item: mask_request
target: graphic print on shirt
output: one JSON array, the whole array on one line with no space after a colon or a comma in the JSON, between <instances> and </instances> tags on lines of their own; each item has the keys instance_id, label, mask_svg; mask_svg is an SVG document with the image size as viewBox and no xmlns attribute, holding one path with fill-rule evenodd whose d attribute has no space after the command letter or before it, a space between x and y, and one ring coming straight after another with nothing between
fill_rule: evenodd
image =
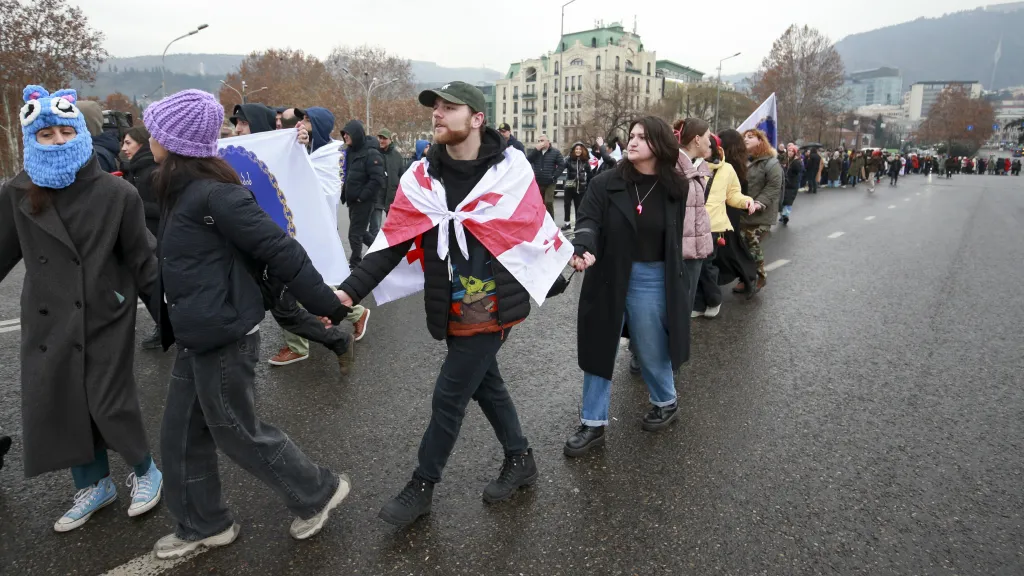
<instances>
[{"instance_id":1,"label":"graphic print on shirt","mask_svg":"<svg viewBox=\"0 0 1024 576\"><path fill-rule=\"evenodd\" d=\"M497 324L497 315L498 307L495 282L492 271L492 257L480 243L471 240L468 244L469 258L464 258L458 249L451 251L452 281L451 285L452 291L450 322L450 331L462 332L469 331L482 331Z\"/></svg>"}]
</instances>

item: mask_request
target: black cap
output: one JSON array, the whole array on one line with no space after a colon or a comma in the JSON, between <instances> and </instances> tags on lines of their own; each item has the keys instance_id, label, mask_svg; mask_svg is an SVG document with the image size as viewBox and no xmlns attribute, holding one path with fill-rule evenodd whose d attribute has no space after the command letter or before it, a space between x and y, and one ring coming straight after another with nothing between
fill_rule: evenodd
<instances>
[{"instance_id":1,"label":"black cap","mask_svg":"<svg viewBox=\"0 0 1024 576\"><path fill-rule=\"evenodd\" d=\"M448 102L461 105L467 105L476 113L485 111L485 99L481 90L473 85L459 81L453 81L437 89L425 90L419 94L419 101L423 106L432 107L438 97Z\"/></svg>"},{"instance_id":2,"label":"black cap","mask_svg":"<svg viewBox=\"0 0 1024 576\"><path fill-rule=\"evenodd\" d=\"M507 131L507 132L511 132L511 128L509 124L507 123L502 123L498 126L497 130L500 132Z\"/></svg>"},{"instance_id":3,"label":"black cap","mask_svg":"<svg viewBox=\"0 0 1024 576\"><path fill-rule=\"evenodd\" d=\"M295 116L298 120L302 120L307 116L306 111L300 108L295 108L294 107L293 112Z\"/></svg>"},{"instance_id":4,"label":"black cap","mask_svg":"<svg viewBox=\"0 0 1024 576\"><path fill-rule=\"evenodd\" d=\"M229 119L233 126L237 126L237 121L240 120L248 122L248 120L244 114L244 110L241 105L236 105L233 110L233 114Z\"/></svg>"}]
</instances>

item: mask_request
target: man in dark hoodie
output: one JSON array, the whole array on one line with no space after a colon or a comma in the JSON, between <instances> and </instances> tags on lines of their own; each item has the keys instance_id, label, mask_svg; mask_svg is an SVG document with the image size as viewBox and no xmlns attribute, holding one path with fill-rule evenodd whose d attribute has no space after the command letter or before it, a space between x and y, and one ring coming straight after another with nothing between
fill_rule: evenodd
<instances>
[{"instance_id":1,"label":"man in dark hoodie","mask_svg":"<svg viewBox=\"0 0 1024 576\"><path fill-rule=\"evenodd\" d=\"M371 231L375 237L383 223L385 214L390 210L390 206L394 201L399 183L405 169L405 161L394 142L394 134L386 128L380 131L377 136L381 152L384 159L386 178L386 183L383 206L383 211L375 213Z\"/></svg>"},{"instance_id":2,"label":"man in dark hoodie","mask_svg":"<svg viewBox=\"0 0 1024 576\"><path fill-rule=\"evenodd\" d=\"M346 146L344 153L344 176L340 202L348 206L350 227L348 236L351 250L350 265L354 269L362 259L363 245L370 246L374 239L368 228L380 193L386 188L384 162L379 150L377 139L366 135L363 125L359 120L350 120L341 133Z\"/></svg>"},{"instance_id":3,"label":"man in dark hoodie","mask_svg":"<svg viewBox=\"0 0 1024 576\"><path fill-rule=\"evenodd\" d=\"M503 123L498 126L498 133L506 140L509 147L516 149L525 154L526 154L525 146L519 141L516 138L512 133L511 128L508 123Z\"/></svg>"},{"instance_id":4,"label":"man in dark hoodie","mask_svg":"<svg viewBox=\"0 0 1024 576\"><path fill-rule=\"evenodd\" d=\"M111 173L121 171L119 156L121 144L113 133L103 131L103 114L100 105L93 101L82 100L76 103L84 117L93 142L93 148L103 172Z\"/></svg>"},{"instance_id":5,"label":"man in dark hoodie","mask_svg":"<svg viewBox=\"0 0 1024 576\"><path fill-rule=\"evenodd\" d=\"M539 475L528 441L523 434L516 409L498 367L497 354L513 326L525 320L530 311L529 293L468 229L464 231L468 258L459 246L453 222L448 221L449 258L438 257L439 231L437 227L420 235L423 250L424 292L428 329L435 339L447 341L448 353L435 384L430 422L421 440L418 455L419 465L403 491L380 510L379 517L392 524L404 527L430 512L433 490L454 447L468 403L476 399L504 448L505 460L497 479L488 484L482 496L487 503L509 499L518 488L534 483ZM464 82L452 82L439 89L421 92L419 103L431 107L436 145L430 148L428 174L432 180L443 181L449 211L454 211L491 168L505 161L506 142L496 131L485 126L485 98L479 89ZM339 298L349 306L365 297L406 257L415 237L394 246L369 254L341 286Z\"/></svg>"},{"instance_id":6,"label":"man in dark hoodie","mask_svg":"<svg viewBox=\"0 0 1024 576\"><path fill-rule=\"evenodd\" d=\"M271 131L276 129L276 113L270 108L262 104L244 104L235 106L230 120L235 129L236 135L240 136Z\"/></svg>"}]
</instances>

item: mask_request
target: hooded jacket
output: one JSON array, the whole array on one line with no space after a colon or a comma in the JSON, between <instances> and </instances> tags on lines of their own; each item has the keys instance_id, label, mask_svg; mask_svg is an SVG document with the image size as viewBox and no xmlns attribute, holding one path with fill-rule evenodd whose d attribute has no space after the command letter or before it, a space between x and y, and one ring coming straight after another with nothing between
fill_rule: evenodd
<instances>
[{"instance_id":1,"label":"hooded jacket","mask_svg":"<svg viewBox=\"0 0 1024 576\"><path fill-rule=\"evenodd\" d=\"M486 298L471 303L491 302L495 305L483 307L493 312L497 323L489 326L495 331L505 329L524 320L530 312L529 294L507 269L495 258L467 231L466 238L470 256L468 261L459 262L461 254L454 231L449 234L449 260L441 260L437 255L438 232L436 227L422 235L425 280L424 299L428 330L435 339L442 340L449 335L466 335L473 332L474 310L467 311L461 306L467 304L465 297L457 300L456 281L478 279L486 293ZM494 129L487 127L477 161L455 163L451 160L443 146L432 147L429 155L429 175L446 181L447 206L452 210L465 198L487 170L501 162L507 144ZM384 250L367 254L340 288L358 302L369 294L407 254L414 239ZM455 320L451 315L461 311L463 315Z\"/></svg>"},{"instance_id":2,"label":"hooded jacket","mask_svg":"<svg viewBox=\"0 0 1024 576\"><path fill-rule=\"evenodd\" d=\"M426 140L417 140L415 146L415 160L419 160L422 159L424 152L429 145L430 147L430 142Z\"/></svg>"},{"instance_id":3,"label":"hooded jacket","mask_svg":"<svg viewBox=\"0 0 1024 576\"><path fill-rule=\"evenodd\" d=\"M362 123L357 120L350 120L341 133L350 135L352 144L345 149L345 168L344 181L341 194L341 202L345 204L353 204L367 202L377 202L379 196L384 192L385 182L384 162L379 150L379 145L375 138L367 138Z\"/></svg>"},{"instance_id":4,"label":"hooded jacket","mask_svg":"<svg viewBox=\"0 0 1024 576\"><path fill-rule=\"evenodd\" d=\"M106 172L111 173L120 170L120 163L117 158L120 151L120 144L114 135L103 131L103 115L99 104L92 101L82 101L77 104L85 119L86 125L92 138L94 152L98 158L101 169Z\"/></svg>"},{"instance_id":5,"label":"hooded jacket","mask_svg":"<svg viewBox=\"0 0 1024 576\"><path fill-rule=\"evenodd\" d=\"M700 162L698 166L694 166L692 162L684 152L680 150L676 167L676 171L681 174L688 185L688 189L682 234L682 255L685 260L700 260L706 258L712 254L714 248L709 215L705 208L705 188L711 174L706 162Z\"/></svg>"},{"instance_id":6,"label":"hooded jacket","mask_svg":"<svg viewBox=\"0 0 1024 576\"><path fill-rule=\"evenodd\" d=\"M255 134L258 133L268 132L276 129L276 113L270 108L262 104L244 104L240 105L236 105L232 119L239 118L238 112L241 111L241 118L249 123L251 133ZM233 120L232 124L237 124Z\"/></svg>"},{"instance_id":7,"label":"hooded jacket","mask_svg":"<svg viewBox=\"0 0 1024 576\"><path fill-rule=\"evenodd\" d=\"M394 201L397 193L397 189L405 169L405 160L401 155L393 141L386 150L382 151L385 167L386 174L385 203L384 209L389 210L391 205Z\"/></svg>"},{"instance_id":8,"label":"hooded jacket","mask_svg":"<svg viewBox=\"0 0 1024 576\"><path fill-rule=\"evenodd\" d=\"M305 109L305 113L309 117L312 127L312 132L310 135L310 152L313 152L332 141L331 134L334 128L335 123L335 119L332 113L325 108L319 107L313 107Z\"/></svg>"}]
</instances>

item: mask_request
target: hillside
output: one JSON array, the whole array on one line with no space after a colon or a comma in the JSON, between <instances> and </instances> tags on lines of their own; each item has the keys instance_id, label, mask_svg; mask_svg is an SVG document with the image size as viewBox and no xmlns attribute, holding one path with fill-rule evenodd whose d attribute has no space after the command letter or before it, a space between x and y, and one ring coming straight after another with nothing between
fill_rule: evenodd
<instances>
[{"instance_id":1,"label":"hillside","mask_svg":"<svg viewBox=\"0 0 1024 576\"><path fill-rule=\"evenodd\" d=\"M161 80L161 59L158 55L123 58L111 58L101 65L95 82L91 85L75 85L82 95L104 97L109 94L117 92L140 98L147 94L159 95ZM167 74L166 79L168 93L188 88L197 88L216 93L219 89L219 83L227 74L236 70L243 59L244 55L214 54L171 54L166 57ZM483 82L492 82L503 75L499 72L484 68L447 68L431 62L413 60L410 65L417 84L432 85L454 80L459 80L472 83Z\"/></svg>"},{"instance_id":2,"label":"hillside","mask_svg":"<svg viewBox=\"0 0 1024 576\"><path fill-rule=\"evenodd\" d=\"M1024 3L943 15L936 18L921 18L908 22L846 37L836 44L848 72L886 66L898 67L903 74L905 91L914 82L932 80L976 80L981 82L986 90L1024 85L1024 36L1020 32L1024 27ZM1002 41L1001 56L995 78L995 86L990 86L993 69L993 56L1001 37Z\"/></svg>"}]
</instances>

